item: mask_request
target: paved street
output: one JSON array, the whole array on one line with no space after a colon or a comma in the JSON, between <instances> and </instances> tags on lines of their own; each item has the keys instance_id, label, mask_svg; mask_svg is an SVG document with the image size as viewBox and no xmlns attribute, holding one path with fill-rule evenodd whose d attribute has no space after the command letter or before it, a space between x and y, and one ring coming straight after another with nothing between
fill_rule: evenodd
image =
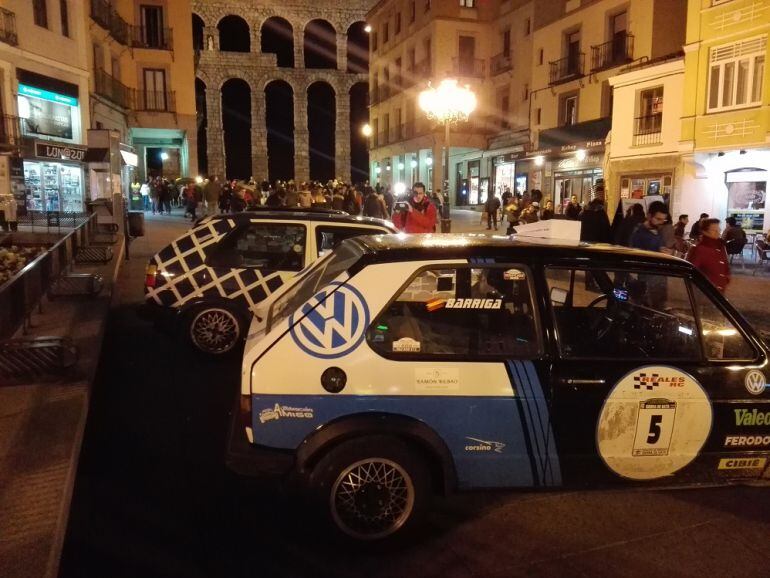
<instances>
[{"instance_id":1,"label":"paved street","mask_svg":"<svg viewBox=\"0 0 770 578\"><path fill-rule=\"evenodd\" d=\"M275 484L239 478L222 467L227 415L239 385L239 365L237 357L214 362L191 354L189 349L138 317L146 258L189 225L177 215L148 220L148 236L131 244L129 261L121 272L119 302L109 322L92 401L61 568L62 577L347 576L507 577L512 576L764 576L770 566L770 501L767 488L744 487L661 491L486 492L438 499L423 538L391 553L359 552L331 543L299 505L286 498ZM770 281L750 274L736 278L734 300L739 306L764 301ZM486 232L476 213L455 211L455 230Z\"/></svg>"}]
</instances>

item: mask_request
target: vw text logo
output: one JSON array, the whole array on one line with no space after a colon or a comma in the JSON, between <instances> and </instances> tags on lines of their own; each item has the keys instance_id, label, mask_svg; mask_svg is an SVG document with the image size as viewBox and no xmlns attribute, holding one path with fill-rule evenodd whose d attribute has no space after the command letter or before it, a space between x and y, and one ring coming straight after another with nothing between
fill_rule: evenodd
<instances>
[{"instance_id":1,"label":"vw text logo","mask_svg":"<svg viewBox=\"0 0 770 578\"><path fill-rule=\"evenodd\" d=\"M745 385L748 392L754 395L761 395L764 391L766 387L766 379L763 373L759 370L753 369L748 372L745 377Z\"/></svg>"},{"instance_id":2,"label":"vw text logo","mask_svg":"<svg viewBox=\"0 0 770 578\"><path fill-rule=\"evenodd\" d=\"M296 344L305 352L312 356L325 359L342 357L357 347L364 338L369 322L369 313L365 300L359 291L352 287L336 283L327 286L308 301L298 310L293 313L290 319L291 334Z\"/></svg>"}]
</instances>

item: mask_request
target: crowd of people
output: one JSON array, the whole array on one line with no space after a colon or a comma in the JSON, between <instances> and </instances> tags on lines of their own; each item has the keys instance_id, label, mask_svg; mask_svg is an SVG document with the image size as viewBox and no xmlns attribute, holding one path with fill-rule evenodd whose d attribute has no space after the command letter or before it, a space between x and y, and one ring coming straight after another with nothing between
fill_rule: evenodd
<instances>
[{"instance_id":1,"label":"crowd of people","mask_svg":"<svg viewBox=\"0 0 770 578\"><path fill-rule=\"evenodd\" d=\"M687 231L689 215L679 215L677 222L673 222L667 205L661 201L651 202L646 211L641 203L632 204L623 215L618 213L611 224L605 205L603 184L599 182L589 202L582 204L576 195L572 195L569 201L556 209L551 199L543 199L542 191L535 189L523 195L513 194L507 188L499 198L495 193L490 194L483 207L482 222L486 221L487 230L497 230L506 222L508 235L518 226L556 218L581 221L581 241L614 244L684 257L701 270L720 291L725 291L730 279L729 254L740 254L747 242L746 234L733 217L727 217L725 231L720 228L720 221L703 212ZM408 233L425 233L436 232L439 220L445 216L445 201L440 191L427 194L425 184L418 182L399 200L388 186L354 185L339 181L294 183L289 182L221 181L213 175L200 184L190 180L180 186L160 177L148 179L140 188L145 210L157 214L171 213L172 206L185 207L185 215L194 221L200 216L249 210L259 206L313 209L319 208L341 210L350 214L389 219L401 230Z\"/></svg>"}]
</instances>

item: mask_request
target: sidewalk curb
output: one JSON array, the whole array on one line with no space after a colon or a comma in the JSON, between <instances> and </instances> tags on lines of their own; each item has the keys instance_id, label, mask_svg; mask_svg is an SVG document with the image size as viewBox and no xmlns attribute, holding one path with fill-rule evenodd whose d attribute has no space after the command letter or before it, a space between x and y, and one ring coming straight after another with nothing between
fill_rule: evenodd
<instances>
[{"instance_id":1,"label":"sidewalk curb","mask_svg":"<svg viewBox=\"0 0 770 578\"><path fill-rule=\"evenodd\" d=\"M91 391L98 366L98 361L103 343L107 320L111 311L115 304L116 284L124 259L126 241L122 235L116 243L119 247L114 255L115 261L114 269L110 283L110 293L108 306L99 328L97 341L96 362L89 369L83 382L86 388L85 399L85 407L81 414L76 430L61 502L61 507L54 534L54 539L45 572L45 578L56 578L59 573L59 567L69 519L70 509L79 462L80 453L84 437L90 406Z\"/></svg>"}]
</instances>

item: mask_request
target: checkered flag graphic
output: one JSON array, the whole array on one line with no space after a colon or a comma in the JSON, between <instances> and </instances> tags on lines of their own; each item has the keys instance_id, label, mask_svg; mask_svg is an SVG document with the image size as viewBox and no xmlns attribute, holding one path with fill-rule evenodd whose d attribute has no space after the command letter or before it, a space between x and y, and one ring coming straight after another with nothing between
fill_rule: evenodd
<instances>
[{"instance_id":1,"label":"checkered flag graphic","mask_svg":"<svg viewBox=\"0 0 770 578\"><path fill-rule=\"evenodd\" d=\"M648 377L646 373L641 373L633 377L634 383L634 389L639 389L643 386L648 390L652 390L658 385L657 380L659 374L654 373L650 376L652 379L643 384L643 380Z\"/></svg>"}]
</instances>

